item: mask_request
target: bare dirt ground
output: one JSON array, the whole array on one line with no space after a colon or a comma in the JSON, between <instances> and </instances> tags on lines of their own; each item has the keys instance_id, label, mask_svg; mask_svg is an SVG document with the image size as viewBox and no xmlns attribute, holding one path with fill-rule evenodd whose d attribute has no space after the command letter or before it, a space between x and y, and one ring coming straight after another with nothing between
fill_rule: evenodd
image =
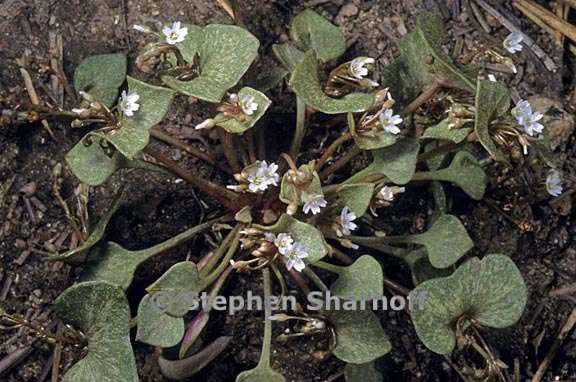
<instances>
[{"instance_id":1,"label":"bare dirt ground","mask_svg":"<svg viewBox=\"0 0 576 382\"><path fill-rule=\"evenodd\" d=\"M519 173L509 183L488 189L488 201L474 202L457 194L454 211L464 222L476 244L473 254L501 252L511 256L522 272L530 291L529 305L521 322L510 330L490 332L489 339L503 362L510 366L510 376L517 367L521 381L529 380L546 354L576 301L574 293L550 294L558 288L576 285L576 228L570 195L555 203L533 196L529 189L536 186L528 173ZM49 325L55 318L50 305L59 294L74 282L75 270L65 265L42 262L47 252L67 249L69 229L65 214L54 197L52 171L81 135L64 124L53 123L54 139L39 125L15 126L0 130L0 305L8 310ZM50 55L49 34L62 35L64 51L62 65L69 79L82 59L93 54L125 51L132 61L130 72L136 73L133 61L146 38L131 29L134 23L157 27L176 20L199 24L232 22L216 2L200 0L0 0L0 95L28 101L15 60L23 57L30 72L38 82L46 81ZM256 64L261 71L272 66L271 44L286 39L291 17L308 4L345 30L350 45L349 58L360 54L377 58L381 65L389 64L397 52L399 39L409 31L419 10L440 5L449 31L446 47L450 53L459 40L467 46L477 41L500 41L509 33L495 20L487 17L490 33L483 31L464 6L468 1L416 0L332 1L240 0L250 31L260 38L262 59ZM161 241L200 221L201 209L197 196L189 186L162 175L134 171L117 174L105 185L90 192L90 216L99 217L121 183L127 186L125 203L112 222L107 236L129 248L143 248ZM550 73L528 48L519 57L517 76L499 75L521 96L548 107L554 126L555 152L560 156L566 176L575 178L574 109L573 56L513 8L506 0L497 7L551 56L559 70ZM383 326L393 341L393 352L380 363L390 381L459 381L446 360L426 350L417 338L406 312L385 312L380 314ZM221 315L209 326L208 337L229 334L235 337L227 351L193 380L204 381L232 381L239 371L255 366L260 350L261 318L248 311L234 316ZM0 335L0 359L26 351L0 378L7 382L49 380L53 347L21 330ZM285 345L274 344L272 366L292 381L325 381L340 378L344 364L334 359L320 362L311 357L315 344L308 338ZM194 133L192 127L206 116L205 109L178 99L161 128L205 150L212 150L210 139ZM415 189L381 217L388 224L416 230L432 202L427 194ZM202 238L142 267L129 294L134 305L142 295L144 286L178 260L201 253ZM544 381L576 381L576 334L570 334L549 368ZM141 381L164 381L155 363L157 350L139 343L135 347ZM291 93L281 88L273 96L280 101L271 109L271 119L281 128L293 125ZM212 177L216 175L178 149L162 148L181 165ZM242 293L259 285L249 278L235 278L226 288L228 293ZM400 265L385 269L386 274L401 284L410 285L409 275ZM83 355L77 350L65 349L61 365L62 371ZM78 181L65 170L63 196L70 197ZM31 191L28 198L35 198L30 214L22 191Z\"/></svg>"}]
</instances>

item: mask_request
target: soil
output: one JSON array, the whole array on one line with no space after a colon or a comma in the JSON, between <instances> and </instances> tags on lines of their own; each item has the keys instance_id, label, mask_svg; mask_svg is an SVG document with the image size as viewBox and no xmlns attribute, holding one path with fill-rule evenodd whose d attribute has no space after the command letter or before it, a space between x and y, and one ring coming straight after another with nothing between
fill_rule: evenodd
<instances>
[{"instance_id":1,"label":"soil","mask_svg":"<svg viewBox=\"0 0 576 382\"><path fill-rule=\"evenodd\" d=\"M470 256L499 252L509 255L519 267L530 290L529 304L520 323L509 329L484 333L499 358L508 365L511 377L517 366L519 380L529 380L548 351L576 301L569 293L557 297L549 292L576 283L576 228L570 195L556 202L531 190L541 187L534 171L523 170L502 183L488 188L486 201L474 202L453 187L448 190L453 198L452 212L462 219L476 245ZM50 308L55 298L75 280L78 270L62 264L42 261L47 252L68 248L70 230L66 215L54 197L52 171L82 134L63 123L51 123L54 139L38 124L6 127L0 131L0 304L7 312L18 313L49 326L56 319ZM14 60L23 58L36 83L47 82L46 68L49 63L49 31L62 35L64 44L63 67L68 79L82 59L93 54L123 51L128 54L131 64L147 39L130 27L135 23L157 28L176 19L200 25L232 22L216 1L192 0L0 0L0 97L29 100ZM286 40L291 17L308 4L338 25L346 32L350 47L345 58L361 55L377 57L380 65L389 64L398 52L398 40L411 29L417 12L441 4L449 33L446 48L450 52L459 38L467 45L475 41L500 41L508 34L495 20L488 18L492 33L485 33L466 12L453 12L455 0L357 1L240 0L248 29L260 39L262 58L256 65L257 73L272 68L271 44ZM92 188L89 195L89 213L93 220L102 214L121 184L127 186L122 209L114 216L106 236L130 249L146 248L198 223L207 211L217 208L185 184L162 174L138 171L122 171L101 187ZM576 179L574 162L576 155L573 130L574 92L572 56L511 6L510 0L496 6L551 56L560 70L554 73L547 71L528 48L519 55L517 76L498 74L521 97L551 106L547 115L552 119L554 144L567 179ZM393 351L378 363L389 381L459 381L446 359L428 351L417 338L407 312L378 312L393 345ZM261 348L262 317L253 312L242 312L235 315L217 314L207 330L205 341L221 335L235 336L229 348L191 381L232 381L239 372L255 366ZM292 381L321 381L342 380L343 363L333 358L320 362L311 355L323 339L311 337L273 345L272 366ZM7 382L48 380L54 348L25 330L0 334L0 359L28 345L32 351L0 378ZM416 188L410 190L380 217L396 233L420 231L433 205L429 192ZM161 129L203 149L214 150L211 136L199 135L191 127L209 115L200 105L177 99ZM189 257L196 261L206 250L206 239L202 237L140 267L129 296L134 309L146 286L174 263ZM544 381L576 381L576 334L570 333L548 370ZM276 102L269 114L280 136L288 134L293 123L292 94L284 88L273 91ZM141 381L164 381L155 361L159 352L152 347L135 342L135 349ZM221 176L180 150L157 145L181 165L212 179ZM242 294L249 290L260 291L260 276L234 277L225 287L225 293ZM398 264L386 260L386 275L392 280L411 288L409 274ZM72 202L78 180L64 170L62 194ZM83 355L79 350L65 349L61 365L62 373ZM22 189L33 188L35 220L30 217ZM314 134L306 144L312 153L317 143ZM453 361L475 362L465 354ZM494 179L504 173L499 168L491 174ZM138 73L132 63L129 73ZM66 106L74 106L67 95ZM283 325L274 326L279 335Z\"/></svg>"}]
</instances>

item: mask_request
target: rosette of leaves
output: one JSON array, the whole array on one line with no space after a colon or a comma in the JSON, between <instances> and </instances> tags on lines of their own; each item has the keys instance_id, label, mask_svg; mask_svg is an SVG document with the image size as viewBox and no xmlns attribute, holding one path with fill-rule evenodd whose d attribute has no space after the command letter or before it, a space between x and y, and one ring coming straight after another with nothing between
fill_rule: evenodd
<instances>
[{"instance_id":1,"label":"rosette of leaves","mask_svg":"<svg viewBox=\"0 0 576 382\"><path fill-rule=\"evenodd\" d=\"M477 325L494 328L505 328L517 322L523 313L527 299L526 286L518 269L508 257L494 253L482 259L473 258L460 266L451 276L429 280L422 283L410 293L411 298L422 296L420 307L411 311L411 315L418 336L429 349L440 354L451 354L457 342L456 326Z\"/></svg>"},{"instance_id":2,"label":"rosette of leaves","mask_svg":"<svg viewBox=\"0 0 576 382\"><path fill-rule=\"evenodd\" d=\"M235 86L246 72L258 54L259 42L252 34L245 29L237 26L212 24L204 27L187 25L189 32L184 41L176 44L189 64L194 64L194 58L198 55L198 76L188 81L181 80L171 75L162 75L162 80L166 85L180 93L209 102L216 103L220 102L227 90Z\"/></svg>"}]
</instances>

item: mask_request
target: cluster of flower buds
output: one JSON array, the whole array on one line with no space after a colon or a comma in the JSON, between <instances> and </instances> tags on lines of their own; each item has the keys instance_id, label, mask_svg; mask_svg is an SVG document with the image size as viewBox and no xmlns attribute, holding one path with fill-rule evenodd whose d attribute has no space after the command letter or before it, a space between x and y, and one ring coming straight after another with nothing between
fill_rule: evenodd
<instances>
[{"instance_id":1,"label":"cluster of flower buds","mask_svg":"<svg viewBox=\"0 0 576 382\"><path fill-rule=\"evenodd\" d=\"M447 111L448 129L458 129L469 123L473 123L475 119L475 110L474 106L466 104L458 103L453 103Z\"/></svg>"},{"instance_id":2,"label":"cluster of flower buds","mask_svg":"<svg viewBox=\"0 0 576 382\"><path fill-rule=\"evenodd\" d=\"M378 111L374 114L369 114L367 113L362 116L356 127L356 133L366 136L374 136L382 131L396 135L402 132L398 126L403 120L399 115L395 114L392 108L395 102L388 90L389 89L384 89L377 93L377 105L379 105Z\"/></svg>"}]
</instances>

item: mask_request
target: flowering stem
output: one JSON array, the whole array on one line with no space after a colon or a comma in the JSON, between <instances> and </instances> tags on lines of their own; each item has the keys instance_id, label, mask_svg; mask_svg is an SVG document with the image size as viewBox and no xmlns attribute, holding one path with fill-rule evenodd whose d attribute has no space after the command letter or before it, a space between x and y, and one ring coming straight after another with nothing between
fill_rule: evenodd
<instances>
[{"instance_id":1,"label":"flowering stem","mask_svg":"<svg viewBox=\"0 0 576 382\"><path fill-rule=\"evenodd\" d=\"M298 172L298 168L291 156L285 153L281 153L281 155L280 155L286 162L292 171Z\"/></svg>"},{"instance_id":2,"label":"flowering stem","mask_svg":"<svg viewBox=\"0 0 576 382\"><path fill-rule=\"evenodd\" d=\"M339 266L325 262L321 261L318 261L312 264L312 265L328 271L333 273L340 274L342 273L344 267Z\"/></svg>"},{"instance_id":3,"label":"flowering stem","mask_svg":"<svg viewBox=\"0 0 576 382\"><path fill-rule=\"evenodd\" d=\"M268 268L262 268L263 280L264 302L265 315L264 320L264 332L262 349L260 359L256 368L270 368L270 355L271 351L272 329L272 320L269 319L272 314L271 299L272 290L271 283L270 272Z\"/></svg>"},{"instance_id":4,"label":"flowering stem","mask_svg":"<svg viewBox=\"0 0 576 382\"><path fill-rule=\"evenodd\" d=\"M341 157L329 167L320 174L320 179L325 180L329 176L347 164L351 160L362 152L362 151L358 146L354 146L351 150Z\"/></svg>"},{"instance_id":5,"label":"flowering stem","mask_svg":"<svg viewBox=\"0 0 576 382\"><path fill-rule=\"evenodd\" d=\"M195 147L185 143L174 137L165 133L157 128L152 128L150 131L151 136L166 143L182 149L190 154L203 161L211 165L216 167L222 171L232 175L232 171L227 167L223 165L219 162L213 157L209 154L202 151Z\"/></svg>"},{"instance_id":6,"label":"flowering stem","mask_svg":"<svg viewBox=\"0 0 576 382\"><path fill-rule=\"evenodd\" d=\"M405 115L414 113L417 109L435 95L438 90L444 86L442 81L436 79L425 88L422 93L407 106L405 108L401 113Z\"/></svg>"},{"instance_id":7,"label":"flowering stem","mask_svg":"<svg viewBox=\"0 0 576 382\"><path fill-rule=\"evenodd\" d=\"M296 97L296 126L290 150L290 157L296 158L300 151L303 139L305 135L306 129L306 106L300 97Z\"/></svg>"},{"instance_id":8,"label":"flowering stem","mask_svg":"<svg viewBox=\"0 0 576 382\"><path fill-rule=\"evenodd\" d=\"M205 285L209 285L217 279L230 265L230 261L236 252L238 248L240 243L239 236L239 231L237 230L232 237L229 248L221 262L215 270L206 276L204 278Z\"/></svg>"},{"instance_id":9,"label":"flowering stem","mask_svg":"<svg viewBox=\"0 0 576 382\"><path fill-rule=\"evenodd\" d=\"M234 146L233 137L230 133L226 132L223 128L217 128L218 135L224 150L225 155L229 164L231 168L234 173L240 173L242 169L239 162L238 155Z\"/></svg>"},{"instance_id":10,"label":"flowering stem","mask_svg":"<svg viewBox=\"0 0 576 382\"><path fill-rule=\"evenodd\" d=\"M229 247L233 239L237 236L241 225L237 225L229 233L222 242L221 244L213 254L211 254L207 261L203 265L200 271L201 276L205 277L211 273L213 269Z\"/></svg>"},{"instance_id":11,"label":"flowering stem","mask_svg":"<svg viewBox=\"0 0 576 382\"><path fill-rule=\"evenodd\" d=\"M326 150L319 160L317 162L316 168L319 169L327 162L338 149L341 145L352 138L351 133L347 132L342 135L334 141L332 143Z\"/></svg>"},{"instance_id":12,"label":"flowering stem","mask_svg":"<svg viewBox=\"0 0 576 382\"><path fill-rule=\"evenodd\" d=\"M239 207L236 202L239 196L217 184L207 180L195 174L193 174L181 167L175 162L170 159L163 154L148 147L146 147L143 151L157 160L167 167L172 172L207 194L211 196L223 205L229 209L235 211L239 209Z\"/></svg>"},{"instance_id":13,"label":"flowering stem","mask_svg":"<svg viewBox=\"0 0 576 382\"><path fill-rule=\"evenodd\" d=\"M405 249L391 246L386 243L390 243L407 242L407 238L410 236L398 236L378 237L374 236L370 237L354 236L349 236L348 239L354 243L383 252L396 257L404 259L409 252Z\"/></svg>"}]
</instances>

